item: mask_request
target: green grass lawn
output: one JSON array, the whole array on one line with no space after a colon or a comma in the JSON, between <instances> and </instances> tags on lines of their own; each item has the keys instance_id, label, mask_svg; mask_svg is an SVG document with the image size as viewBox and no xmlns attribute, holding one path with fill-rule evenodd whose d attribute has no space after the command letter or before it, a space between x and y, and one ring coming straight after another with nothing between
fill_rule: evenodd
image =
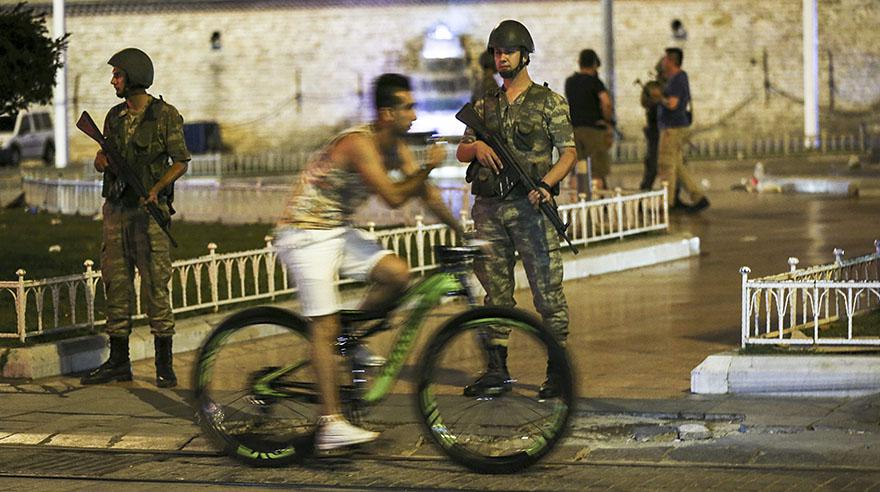
<instances>
[{"instance_id":1,"label":"green grass lawn","mask_svg":"<svg viewBox=\"0 0 880 492\"><path fill-rule=\"evenodd\" d=\"M880 337L880 308L853 316L853 331L854 337ZM790 346L780 345L753 345L741 349L741 353L749 355L776 354L789 354L793 352L814 352L821 353L823 349L812 345L802 346L794 345ZM820 328L819 338L845 338L847 334L847 319L839 319ZM812 329L801 330L806 335L812 337ZM870 347L861 347L858 351L872 350ZM834 348L833 353L839 353L843 348ZM876 348L880 352L880 347Z\"/></svg>"},{"instance_id":2,"label":"green grass lawn","mask_svg":"<svg viewBox=\"0 0 880 492\"><path fill-rule=\"evenodd\" d=\"M0 209L0 281L14 281L18 278L15 272L19 269L26 270L25 280L32 280L80 273L84 271L83 262L87 259L94 261L94 269L100 269L101 221L88 217L43 213L30 214L22 209ZM218 246L217 253L235 252L265 247L264 238L272 227L268 224L246 225L208 224L179 222L172 225L172 233L180 246L171 250L173 260L194 258L208 254L207 244L214 241ZM13 299L9 294L0 290L0 331L15 332L16 320ZM78 322L84 321L85 309L84 298L79 293L76 308ZM100 291L95 304L96 317L102 317L104 299ZM64 304L60 314L61 325L71 317L70 308ZM33 330L34 307L32 298L29 305L28 329ZM0 339L0 346L19 345L18 339ZM186 294L190 302L195 302L196 289L192 284ZM43 324L51 324L51 310L43 314ZM202 296L210 297L208 286L203 285ZM60 246L60 252L48 252L52 245ZM240 290L236 282L232 291Z\"/></svg>"},{"instance_id":3,"label":"green grass lawn","mask_svg":"<svg viewBox=\"0 0 880 492\"><path fill-rule=\"evenodd\" d=\"M94 260L96 269L100 267L101 221L88 217L43 213L30 214L21 209L8 210L0 208L0 281L17 280L16 271L21 268L27 271L26 279L36 279L84 272L83 262L87 259ZM174 222L171 230L180 247L172 248L172 260L195 258L208 253L207 244L214 241L218 246L217 253L233 252L265 247L264 237L270 232L271 226L267 224L247 225L211 224ZM49 247L57 244L62 248L59 253L49 253Z\"/></svg>"},{"instance_id":4,"label":"green grass lawn","mask_svg":"<svg viewBox=\"0 0 880 492\"><path fill-rule=\"evenodd\" d=\"M100 269L100 244L101 222L90 217L70 216L45 213L31 214L21 209L11 210L0 210L0 280L9 281L18 280L14 272L20 268L27 270L26 281L82 273L84 259L94 260L94 269ZM264 248L271 225L251 225L203 224L181 222L174 223L171 230L180 247L172 250L172 260L196 258L208 254L207 244L213 242L218 245L217 254ZM218 274L218 286L220 299L255 294L255 287L250 280L241 285L241 275L235 267L230 272L222 267ZM84 322L87 310L85 296L81 289L76 293L75 305L71 307L66 289L61 288L59 315L59 326ZM207 279L207 268L198 273L203 280L200 287L196 283L196 274L191 271L186 281L186 305L196 305L200 294L203 301L211 300L210 284ZM16 325L15 309L12 297L6 292L0 291L0 331L14 334ZM54 327L51 293L44 292L41 319L45 330ZM172 278L173 304L182 307L184 291L181 277L176 275ZM35 296L31 295L28 302L27 329L30 333L37 330ZM28 338L28 344L83 334L87 329L76 332ZM97 319L102 319L105 300L103 290L99 288L95 300L95 314ZM281 265L275 265L275 290L283 288ZM265 266L261 265L260 292L267 292L268 285ZM0 346L20 346L18 339L0 338ZM180 318L202 314L204 309L175 315ZM234 303L225 309L239 309L248 303ZM414 254L416 241L410 238L409 250ZM60 246L60 252L48 252L52 245ZM426 250L425 255L428 262L430 253ZM250 303L261 303L267 301L255 300Z\"/></svg>"},{"instance_id":5,"label":"green grass lawn","mask_svg":"<svg viewBox=\"0 0 880 492\"><path fill-rule=\"evenodd\" d=\"M853 330L854 336L873 337L880 337L880 309L876 309L853 317ZM825 330L820 330L820 337L838 337L843 338L847 336L847 322L844 318L831 323ZM809 335L811 333L804 333Z\"/></svg>"}]
</instances>

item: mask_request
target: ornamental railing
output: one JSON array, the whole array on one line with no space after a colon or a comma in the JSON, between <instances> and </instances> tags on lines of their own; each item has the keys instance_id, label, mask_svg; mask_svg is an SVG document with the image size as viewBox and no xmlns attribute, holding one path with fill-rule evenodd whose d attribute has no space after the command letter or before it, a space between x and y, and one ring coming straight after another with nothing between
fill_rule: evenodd
<instances>
[{"instance_id":1,"label":"ornamental railing","mask_svg":"<svg viewBox=\"0 0 880 492\"><path fill-rule=\"evenodd\" d=\"M756 279L749 279L750 268L746 267L739 269L742 276L742 342L742 347L749 345L880 345L880 335L860 332L859 324L852 321L859 315L880 308L880 241L874 241L875 253L848 260L843 259L844 252L840 249L834 249L835 262L798 270L798 258L789 258L790 271ZM825 329L835 322L845 322L845 329L831 334Z\"/></svg>"},{"instance_id":2,"label":"ornamental railing","mask_svg":"<svg viewBox=\"0 0 880 492\"><path fill-rule=\"evenodd\" d=\"M840 154L870 154L875 155L880 147L880 135L860 129L859 133L846 133L840 134L824 131L814 140L807 143L803 135L783 134L760 136L747 139L737 138L692 138L685 149L685 155L691 160L713 160L759 158L811 155ZM646 152L646 143L644 139L634 139L617 143L613 151L614 160L618 162L635 162L644 160Z\"/></svg>"},{"instance_id":3,"label":"ornamental railing","mask_svg":"<svg viewBox=\"0 0 880 492\"><path fill-rule=\"evenodd\" d=\"M265 248L231 253L217 253L217 244L208 244L208 254L197 258L175 261L169 288L174 313L217 310L223 306L255 301L270 300L294 294L296 289L267 237ZM91 260L85 260L85 273L37 280L26 279L26 270L18 270L18 281L0 281L0 312L15 312L14 327L0 326L0 338L17 338L23 341L34 336L92 328L107 323L95 313L102 313L106 300L100 272ZM632 193L616 190L599 199L590 201L582 200L559 207L559 213L568 226L574 243L582 245L668 229L668 204L665 189L659 191ZM453 231L443 224L424 225L421 216L416 216L416 226L380 230L373 223L365 226L382 245L408 261L412 272L421 274L436 267L433 245L452 244L457 240ZM145 317L140 298L140 276L135 274L136 320ZM463 215L462 220L467 229L472 223ZM340 285L351 283L341 280Z\"/></svg>"}]
</instances>

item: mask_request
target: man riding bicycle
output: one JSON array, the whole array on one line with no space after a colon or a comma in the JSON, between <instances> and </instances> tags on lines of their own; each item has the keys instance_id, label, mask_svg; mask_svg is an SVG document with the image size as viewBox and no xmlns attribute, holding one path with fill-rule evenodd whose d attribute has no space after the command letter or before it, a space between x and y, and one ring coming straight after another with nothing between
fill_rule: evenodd
<instances>
[{"instance_id":1,"label":"man riding bicycle","mask_svg":"<svg viewBox=\"0 0 880 492\"><path fill-rule=\"evenodd\" d=\"M437 189L426 181L430 171L445 160L445 151L438 145L429 146L426 163L420 167L403 139L416 117L409 79L401 74L383 74L374 82L374 101L376 116L372 123L346 130L336 136L312 158L294 188L275 230L275 245L279 256L293 276L298 288L302 314L310 319L312 342L312 359L321 400L321 409L315 445L318 450L328 450L373 441L379 434L352 425L341 414L336 375L335 343L341 329L339 317L340 303L335 281L337 274L359 280L369 280L372 284L359 309L372 310L389 303L405 290L409 279L409 268L406 262L381 246L363 231L352 227L351 220L354 211L372 195L378 195L389 207L398 208L413 197L419 197L433 214L462 237L462 226L444 204ZM399 181L392 180L387 173L392 170L399 170L406 178Z\"/></svg>"}]
</instances>

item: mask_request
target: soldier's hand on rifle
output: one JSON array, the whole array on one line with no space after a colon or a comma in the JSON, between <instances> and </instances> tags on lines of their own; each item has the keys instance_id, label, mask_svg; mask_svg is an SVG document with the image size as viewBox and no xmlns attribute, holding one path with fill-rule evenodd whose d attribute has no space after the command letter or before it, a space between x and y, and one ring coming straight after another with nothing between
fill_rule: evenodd
<instances>
[{"instance_id":1,"label":"soldier's hand on rifle","mask_svg":"<svg viewBox=\"0 0 880 492\"><path fill-rule=\"evenodd\" d=\"M533 206L537 208L541 202L552 202L552 196L549 191L543 188L537 188L537 189L530 191L528 195L528 200Z\"/></svg>"},{"instance_id":2,"label":"soldier's hand on rifle","mask_svg":"<svg viewBox=\"0 0 880 492\"><path fill-rule=\"evenodd\" d=\"M96 155L94 163L95 170L102 173L107 169L108 165L108 161L106 155L103 150L99 150Z\"/></svg>"},{"instance_id":3,"label":"soldier's hand on rifle","mask_svg":"<svg viewBox=\"0 0 880 492\"><path fill-rule=\"evenodd\" d=\"M148 202L156 205L158 205L158 191L152 188L148 191L148 197L141 199L141 204L145 206Z\"/></svg>"},{"instance_id":4,"label":"soldier's hand on rifle","mask_svg":"<svg viewBox=\"0 0 880 492\"><path fill-rule=\"evenodd\" d=\"M485 167L490 168L495 174L499 174L503 166L502 161L491 147L483 141L477 140L474 147L476 159Z\"/></svg>"}]
</instances>

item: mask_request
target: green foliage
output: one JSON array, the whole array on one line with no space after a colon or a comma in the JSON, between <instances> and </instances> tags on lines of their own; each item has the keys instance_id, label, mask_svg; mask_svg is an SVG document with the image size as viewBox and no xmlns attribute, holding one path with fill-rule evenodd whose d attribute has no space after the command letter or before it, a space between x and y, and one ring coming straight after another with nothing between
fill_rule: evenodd
<instances>
[{"instance_id":1,"label":"green foliage","mask_svg":"<svg viewBox=\"0 0 880 492\"><path fill-rule=\"evenodd\" d=\"M52 99L56 72L62 66L61 55L67 44L68 33L57 39L50 38L45 25L46 13L36 13L22 2L14 6L0 6L0 81L0 114L12 113L24 109L32 104L46 104Z\"/></svg>"}]
</instances>

